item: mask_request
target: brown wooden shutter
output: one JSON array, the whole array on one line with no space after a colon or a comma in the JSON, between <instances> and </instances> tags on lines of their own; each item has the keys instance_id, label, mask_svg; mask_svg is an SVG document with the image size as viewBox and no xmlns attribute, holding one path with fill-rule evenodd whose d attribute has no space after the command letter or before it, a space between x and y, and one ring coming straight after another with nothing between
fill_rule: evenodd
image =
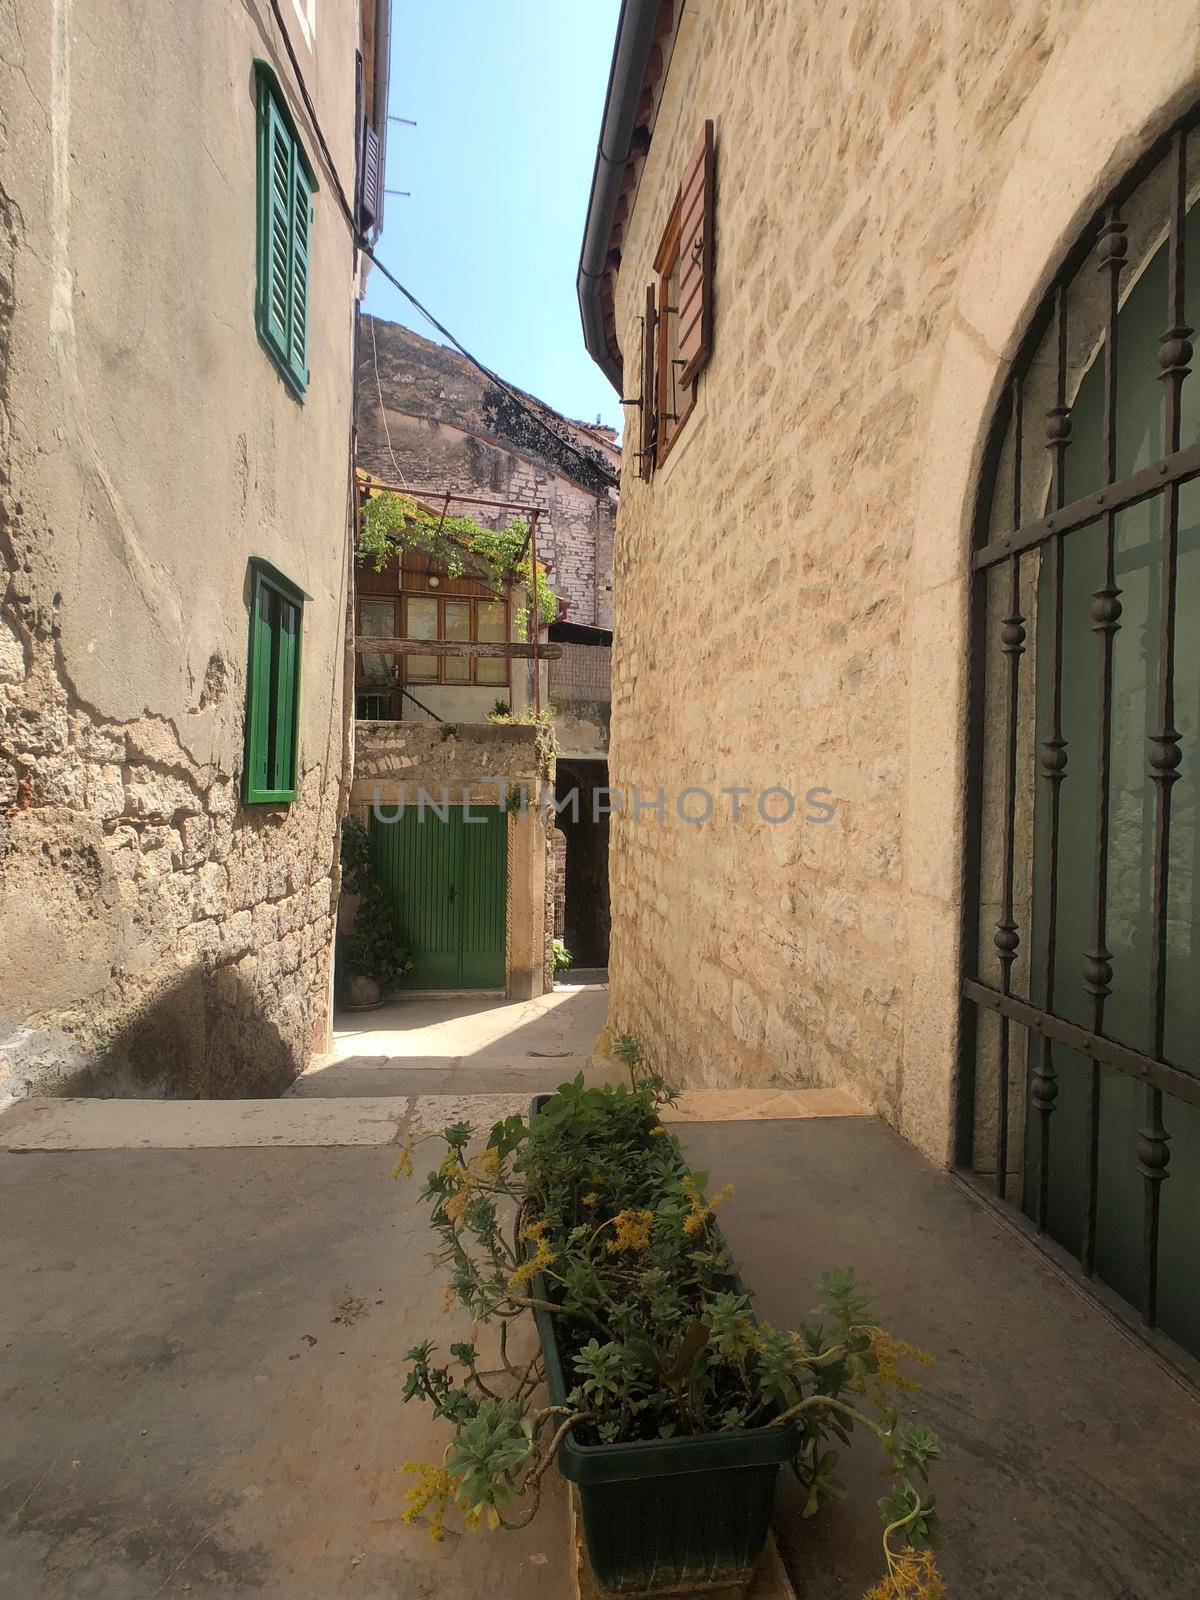
<instances>
[{"instance_id":1,"label":"brown wooden shutter","mask_svg":"<svg viewBox=\"0 0 1200 1600\"><path fill-rule=\"evenodd\" d=\"M714 121L707 120L701 137L687 165L681 187L679 266L679 294L678 353L683 365L679 382L688 385L702 368L711 351L714 212Z\"/></svg>"},{"instance_id":2,"label":"brown wooden shutter","mask_svg":"<svg viewBox=\"0 0 1200 1600\"><path fill-rule=\"evenodd\" d=\"M362 141L360 159L360 228L364 231L377 222L381 214L380 179L381 175L382 155L380 139L368 120L364 118L362 125Z\"/></svg>"},{"instance_id":3,"label":"brown wooden shutter","mask_svg":"<svg viewBox=\"0 0 1200 1600\"><path fill-rule=\"evenodd\" d=\"M639 452L639 476L644 479L650 479L654 461L657 413L657 403L655 375L656 309L655 287L652 283L647 287L642 337L641 404Z\"/></svg>"}]
</instances>

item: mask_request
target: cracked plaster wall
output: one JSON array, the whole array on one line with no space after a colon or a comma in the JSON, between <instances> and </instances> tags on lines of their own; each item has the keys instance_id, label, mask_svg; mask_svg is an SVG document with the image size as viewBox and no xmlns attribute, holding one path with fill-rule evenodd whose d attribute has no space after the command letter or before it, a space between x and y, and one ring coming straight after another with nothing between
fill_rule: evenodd
<instances>
[{"instance_id":1,"label":"cracked plaster wall","mask_svg":"<svg viewBox=\"0 0 1200 1600\"><path fill-rule=\"evenodd\" d=\"M344 750L341 681L346 600L346 509L352 357L352 263L348 238L323 170L314 204L309 394L303 407L290 397L254 333L256 132L253 59L270 60L284 86L292 79L268 4L127 7L114 0L0 0L0 813L0 1093L254 1094L282 1088L327 1033L335 843ZM266 557L305 589L299 797L290 807L243 807L240 803L250 555ZM353 67L358 8L325 8L315 43L293 37L344 183L353 172ZM298 127L314 162L317 144L293 90Z\"/></svg>"}]
</instances>

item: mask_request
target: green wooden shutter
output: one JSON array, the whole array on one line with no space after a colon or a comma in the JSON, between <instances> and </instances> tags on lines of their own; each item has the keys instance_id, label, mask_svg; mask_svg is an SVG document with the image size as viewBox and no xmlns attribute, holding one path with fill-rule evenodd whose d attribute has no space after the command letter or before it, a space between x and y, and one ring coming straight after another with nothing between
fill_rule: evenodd
<instances>
[{"instance_id":1,"label":"green wooden shutter","mask_svg":"<svg viewBox=\"0 0 1200 1600\"><path fill-rule=\"evenodd\" d=\"M246 737L243 797L247 803L285 803L295 798L298 775L298 750L303 592L267 562L252 558L253 599L251 609L247 678Z\"/></svg>"},{"instance_id":2,"label":"green wooden shutter","mask_svg":"<svg viewBox=\"0 0 1200 1600\"><path fill-rule=\"evenodd\" d=\"M293 176L293 142L273 96L267 94L267 127L266 172L261 175L266 185L265 201L267 226L266 261L261 266L265 299L264 312L269 333L283 351L287 351L291 324L290 298Z\"/></svg>"},{"instance_id":3,"label":"green wooden shutter","mask_svg":"<svg viewBox=\"0 0 1200 1600\"><path fill-rule=\"evenodd\" d=\"M299 607L280 596L276 634L275 705L273 755L274 770L272 788L278 793L295 792L296 742L296 720L299 656Z\"/></svg>"},{"instance_id":4,"label":"green wooden shutter","mask_svg":"<svg viewBox=\"0 0 1200 1600\"><path fill-rule=\"evenodd\" d=\"M307 385L307 324L310 226L311 222L311 201L307 181L300 162L293 158L291 233L292 254L289 341L289 361L300 385Z\"/></svg>"},{"instance_id":5,"label":"green wooden shutter","mask_svg":"<svg viewBox=\"0 0 1200 1600\"><path fill-rule=\"evenodd\" d=\"M308 314L311 297L311 242L313 223L312 194L317 185L273 69L263 62L257 62L258 86L258 212L256 321L260 338L296 398L303 399L308 379Z\"/></svg>"},{"instance_id":6,"label":"green wooden shutter","mask_svg":"<svg viewBox=\"0 0 1200 1600\"><path fill-rule=\"evenodd\" d=\"M273 642L273 621L272 616L278 597L261 578L256 578L252 611L247 712L246 794L265 793L272 788L271 755L271 702Z\"/></svg>"}]
</instances>

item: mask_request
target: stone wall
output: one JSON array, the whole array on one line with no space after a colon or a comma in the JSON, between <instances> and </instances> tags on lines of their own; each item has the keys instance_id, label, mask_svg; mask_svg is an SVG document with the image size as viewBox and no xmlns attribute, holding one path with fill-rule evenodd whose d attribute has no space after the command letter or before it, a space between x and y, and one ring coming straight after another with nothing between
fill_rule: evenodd
<instances>
[{"instance_id":1,"label":"stone wall","mask_svg":"<svg viewBox=\"0 0 1200 1600\"><path fill-rule=\"evenodd\" d=\"M611 776L624 790L827 785L837 806L832 823L768 825L750 808L738 824L724 805L706 826L613 817L612 1017L643 1038L672 1077L695 1085L783 1081L850 1086L937 1160L949 1159L954 1121L962 903L969 555L984 443L1009 360L1051 275L1112 183L1200 92L1200 17L1186 0L1154 0L1135 8L1110 0L1024 0L1000 9L978 0L815 9L777 0L688 0L623 245L616 309L628 391L637 393L638 316L670 205L705 117L717 122L714 352L700 380L696 408L650 483L624 469L617 544Z\"/></svg>"},{"instance_id":2,"label":"stone wall","mask_svg":"<svg viewBox=\"0 0 1200 1600\"><path fill-rule=\"evenodd\" d=\"M550 507L538 524L538 559L549 563L552 588L570 604L570 620L609 627L612 619L612 571L615 498L600 471L589 469L589 460L612 472L619 466L619 453L609 431L592 429L566 419L529 395L524 399L557 432L568 437L585 459L558 447L512 400L454 351L434 343L397 324L365 317L360 331L358 364L359 464L383 480L396 482L398 465L407 483L431 489L455 488L487 498L540 502ZM454 507L486 525L503 525L513 513L491 513L483 506ZM380 412L380 388L387 420Z\"/></svg>"},{"instance_id":3,"label":"stone wall","mask_svg":"<svg viewBox=\"0 0 1200 1600\"><path fill-rule=\"evenodd\" d=\"M269 5L179 7L160 0L134 10L113 0L0 0L5 59L0 66L0 598L0 1096L55 1093L242 1095L280 1090L327 1037L335 844L344 752L342 685L348 578L347 519L354 279L350 244L327 180L314 196L308 393L302 406L288 392L255 335L256 57L272 62L313 161L318 153ZM304 611L298 797L289 807L240 804L251 555L267 558L310 594ZM352 172L357 5L323 13L319 45L294 38L342 172Z\"/></svg>"}]
</instances>

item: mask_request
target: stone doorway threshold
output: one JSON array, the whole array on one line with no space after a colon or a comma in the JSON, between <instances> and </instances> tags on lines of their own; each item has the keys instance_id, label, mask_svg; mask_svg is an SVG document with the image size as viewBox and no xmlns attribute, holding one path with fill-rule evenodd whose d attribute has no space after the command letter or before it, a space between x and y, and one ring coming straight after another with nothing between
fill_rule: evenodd
<instances>
[{"instance_id":1,"label":"stone doorway threshold","mask_svg":"<svg viewBox=\"0 0 1200 1600\"><path fill-rule=\"evenodd\" d=\"M460 1119L486 1126L510 1114L527 1111L531 1094L544 1087L540 1082L525 1090L504 1093L416 1094L370 1097L231 1100L31 1099L17 1103L0 1116L0 1148L14 1152L160 1149L328 1148L398 1145L411 1133L431 1132ZM871 1114L846 1091L814 1089L687 1090L676 1105L664 1110L664 1122L690 1124L866 1117Z\"/></svg>"}]
</instances>

